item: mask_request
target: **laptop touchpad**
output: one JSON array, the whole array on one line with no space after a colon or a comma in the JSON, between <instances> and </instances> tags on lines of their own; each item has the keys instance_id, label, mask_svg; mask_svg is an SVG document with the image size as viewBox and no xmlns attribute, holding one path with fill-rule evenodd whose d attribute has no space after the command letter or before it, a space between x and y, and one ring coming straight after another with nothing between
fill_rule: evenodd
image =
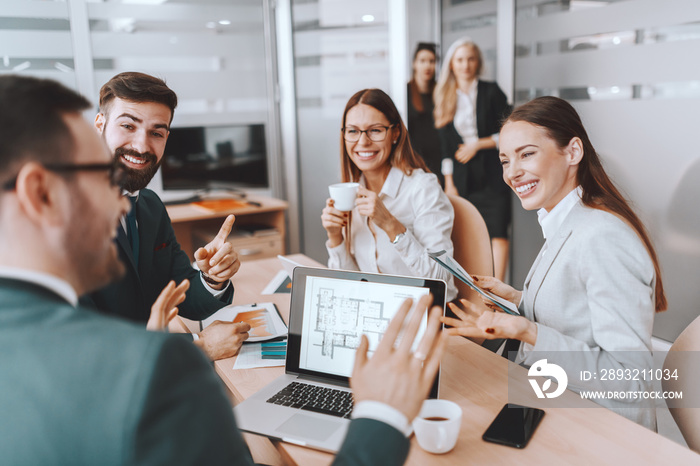
<instances>
[{"instance_id":1,"label":"laptop touchpad","mask_svg":"<svg viewBox=\"0 0 700 466\"><path fill-rule=\"evenodd\" d=\"M342 424L342 422L335 422L332 420L327 420L300 414L295 414L282 424L276 430L279 432L295 435L302 433L304 437L321 441L327 440Z\"/></svg>"}]
</instances>

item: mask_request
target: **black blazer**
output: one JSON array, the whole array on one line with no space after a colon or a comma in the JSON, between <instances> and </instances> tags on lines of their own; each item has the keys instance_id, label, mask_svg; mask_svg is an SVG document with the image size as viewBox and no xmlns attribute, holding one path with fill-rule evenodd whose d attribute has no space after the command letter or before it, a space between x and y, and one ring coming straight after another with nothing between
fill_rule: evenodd
<instances>
[{"instance_id":1,"label":"black blazer","mask_svg":"<svg viewBox=\"0 0 700 466\"><path fill-rule=\"evenodd\" d=\"M81 301L85 304L91 304L104 312L140 322L147 322L151 307L160 293L171 279L177 283L186 278L190 280L190 287L186 295L186 299L179 307L179 315L194 320L203 320L222 307L232 302L233 290L232 285L220 300L214 297L201 282L200 272L192 268L191 260L181 248L175 237L171 222L164 205L157 195L151 190L142 189L139 194L136 216L139 236L139 252L138 271L135 266L130 246L122 228L118 228L117 246L120 258L126 266L126 274L123 279L90 294Z\"/></svg>"},{"instance_id":2,"label":"black blazer","mask_svg":"<svg viewBox=\"0 0 700 466\"><path fill-rule=\"evenodd\" d=\"M463 141L452 121L438 130L441 145L442 157L452 159L454 163L453 180L461 197L465 197L476 192L484 191L507 192L508 188L502 179L502 170L496 149L488 149L479 151L466 165L455 161L455 154L459 146ZM502 120L507 117L511 109L507 102L507 97L495 82L479 81L477 85L476 118L478 138L488 137L500 131Z\"/></svg>"}]
</instances>

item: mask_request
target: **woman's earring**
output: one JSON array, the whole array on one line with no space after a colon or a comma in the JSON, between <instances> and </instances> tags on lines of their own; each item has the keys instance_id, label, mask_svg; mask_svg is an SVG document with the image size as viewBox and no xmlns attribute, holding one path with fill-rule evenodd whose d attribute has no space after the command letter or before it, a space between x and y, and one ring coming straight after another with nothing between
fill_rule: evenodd
<instances>
[{"instance_id":1,"label":"woman's earring","mask_svg":"<svg viewBox=\"0 0 700 466\"><path fill-rule=\"evenodd\" d=\"M393 144L396 144L397 142L397 140L395 140L394 139Z\"/></svg>"}]
</instances>

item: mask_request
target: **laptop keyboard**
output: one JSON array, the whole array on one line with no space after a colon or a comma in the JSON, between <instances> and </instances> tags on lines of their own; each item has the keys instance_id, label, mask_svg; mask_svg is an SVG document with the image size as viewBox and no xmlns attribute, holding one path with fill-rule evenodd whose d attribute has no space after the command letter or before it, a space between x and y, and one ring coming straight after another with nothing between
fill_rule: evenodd
<instances>
[{"instance_id":1,"label":"laptop keyboard","mask_svg":"<svg viewBox=\"0 0 700 466\"><path fill-rule=\"evenodd\" d=\"M353 401L351 392L296 382L292 382L267 400L267 402L279 405L331 415L344 418L349 418L353 408Z\"/></svg>"}]
</instances>

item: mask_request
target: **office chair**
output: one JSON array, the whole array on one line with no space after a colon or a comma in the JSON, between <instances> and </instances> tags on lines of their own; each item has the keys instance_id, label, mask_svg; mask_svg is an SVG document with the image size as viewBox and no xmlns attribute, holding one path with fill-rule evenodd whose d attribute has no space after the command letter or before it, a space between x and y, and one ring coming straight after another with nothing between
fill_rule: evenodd
<instances>
[{"instance_id":1,"label":"office chair","mask_svg":"<svg viewBox=\"0 0 700 466\"><path fill-rule=\"evenodd\" d=\"M481 215L473 204L459 196L448 195L454 210L454 224L451 238L454 249L454 258L469 274L493 276L494 270L491 242L486 225ZM459 280L455 279L455 284L458 290L458 297L480 303L479 295L467 285Z\"/></svg>"},{"instance_id":2,"label":"office chair","mask_svg":"<svg viewBox=\"0 0 700 466\"><path fill-rule=\"evenodd\" d=\"M460 196L448 195L454 210L454 223L451 238L454 250L454 258L469 274L478 275L493 276L494 268L490 237L485 222L475 206ZM455 284L458 290L458 297L477 303L481 301L479 295L466 284L455 278ZM503 343L503 339L483 341L482 346L493 352L497 352ZM446 314L451 316L452 312L448 309Z\"/></svg>"},{"instance_id":3,"label":"office chair","mask_svg":"<svg viewBox=\"0 0 700 466\"><path fill-rule=\"evenodd\" d=\"M664 374L668 369L670 376L677 370L678 379L671 378L662 381L663 391L682 391L682 399L667 399L666 401L672 415L690 449L700 453L700 374L698 363L700 359L700 317L698 317L680 334L670 349L663 366Z\"/></svg>"}]
</instances>

